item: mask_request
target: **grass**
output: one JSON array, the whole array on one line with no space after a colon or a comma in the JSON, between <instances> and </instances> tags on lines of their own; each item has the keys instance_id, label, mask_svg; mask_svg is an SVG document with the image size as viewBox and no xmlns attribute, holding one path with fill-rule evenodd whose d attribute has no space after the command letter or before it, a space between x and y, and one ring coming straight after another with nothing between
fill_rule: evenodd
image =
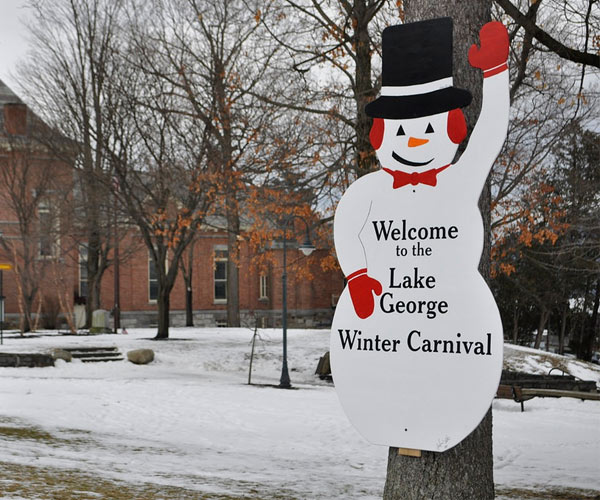
<instances>
[{"instance_id":1,"label":"grass","mask_svg":"<svg viewBox=\"0 0 600 500\"><path fill-rule=\"evenodd\" d=\"M522 500L600 500L600 495L597 491L572 488L559 488L538 489L506 488L500 488L496 487L496 500L511 500L515 499Z\"/></svg>"},{"instance_id":2,"label":"grass","mask_svg":"<svg viewBox=\"0 0 600 500\"><path fill-rule=\"evenodd\" d=\"M261 493L261 485L245 485L245 492L240 495L234 495L214 493L205 493L187 488L149 483L135 484L105 477L89 472L66 468L46 467L0 462L0 498L17 498L31 500L95 500L99 499L120 500L257 500L265 499L282 500L291 500L295 498L284 492L275 492ZM238 483L232 489L239 489Z\"/></svg>"},{"instance_id":3,"label":"grass","mask_svg":"<svg viewBox=\"0 0 600 500\"><path fill-rule=\"evenodd\" d=\"M134 483L118 479L89 468L92 463L86 462L81 469L0 461L0 498L14 498L32 500L95 500L99 499L122 500L260 500L294 500L295 496L291 491L273 491L268 485L247 481L226 480L182 473L180 477L188 484L196 485L197 489L147 482ZM66 450L91 450L106 446L88 431L61 429L56 435L38 427L29 425L19 420L0 417L0 446L7 441L18 442L28 446L59 448ZM568 488L540 488L529 489L496 487L496 500L600 500L600 495L597 491ZM119 446L131 453L157 453L156 449L110 445L113 453L120 453ZM207 493L205 490L239 492L239 494L225 493ZM174 483L179 477L165 475L164 479ZM166 455L172 451L162 450ZM116 475L122 471L115 470Z\"/></svg>"},{"instance_id":4,"label":"grass","mask_svg":"<svg viewBox=\"0 0 600 500\"><path fill-rule=\"evenodd\" d=\"M294 495L289 491L271 491L267 485L246 481L226 481L194 475L186 476L182 473L181 478L185 483L199 485L197 489L147 482L134 483L113 478L98 471L81 469L0 461L0 498L15 498L31 500L94 500L99 499L122 500L223 500L255 499L294 500ZM59 436L37 427L28 425L16 419L0 418L0 446L7 441L18 442L28 446L34 445L41 450L45 447L89 451L106 445L94 439L90 432L78 430L62 429ZM128 447L128 451L142 454L151 452L156 454L157 450L137 447ZM208 493L201 490L242 491L238 494ZM126 447L125 445L116 445L113 453L119 453L119 446ZM164 476L171 482L178 477ZM87 462L82 467L89 467L91 463ZM168 449L163 453L171 453Z\"/></svg>"},{"instance_id":5,"label":"grass","mask_svg":"<svg viewBox=\"0 0 600 500\"><path fill-rule=\"evenodd\" d=\"M103 477L94 474L72 469L65 469L53 467L40 467L28 465L0 462L0 494L20 497L29 500L93 500L100 499L123 500L176 500L180 499L191 500L234 500L242 497L214 494L205 494L185 488L146 483L134 484ZM242 498L261 498L245 496Z\"/></svg>"}]
</instances>

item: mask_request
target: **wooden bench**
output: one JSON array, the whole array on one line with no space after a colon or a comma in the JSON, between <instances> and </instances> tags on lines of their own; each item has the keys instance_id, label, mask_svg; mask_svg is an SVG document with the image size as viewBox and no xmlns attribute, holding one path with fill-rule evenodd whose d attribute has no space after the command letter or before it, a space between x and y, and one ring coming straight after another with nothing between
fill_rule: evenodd
<instances>
[{"instance_id":1,"label":"wooden bench","mask_svg":"<svg viewBox=\"0 0 600 500\"><path fill-rule=\"evenodd\" d=\"M596 392L573 391L554 389L532 388L525 388L515 385L510 385L500 384L495 397L502 399L511 399L521 404L521 411L524 411L524 402L535 397L569 397L584 400L593 400L600 401L600 393Z\"/></svg>"},{"instance_id":2,"label":"wooden bench","mask_svg":"<svg viewBox=\"0 0 600 500\"><path fill-rule=\"evenodd\" d=\"M521 403L521 411L524 412L524 401L531 399L536 396L527 395L523 394L523 390L520 386L512 385L508 385L500 384L496 394L496 398L505 399L512 399L516 402Z\"/></svg>"}]
</instances>

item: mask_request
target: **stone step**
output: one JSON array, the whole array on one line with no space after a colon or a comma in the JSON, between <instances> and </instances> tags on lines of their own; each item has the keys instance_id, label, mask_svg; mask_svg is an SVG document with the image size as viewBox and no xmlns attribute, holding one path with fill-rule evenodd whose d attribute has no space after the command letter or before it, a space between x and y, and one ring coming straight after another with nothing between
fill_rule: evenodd
<instances>
[{"instance_id":1,"label":"stone step","mask_svg":"<svg viewBox=\"0 0 600 500\"><path fill-rule=\"evenodd\" d=\"M78 358L76 358L85 363L96 362L120 361L122 361L125 359L119 355L120 356L110 357L92 357L84 358L86 357Z\"/></svg>"},{"instance_id":2,"label":"stone step","mask_svg":"<svg viewBox=\"0 0 600 500\"><path fill-rule=\"evenodd\" d=\"M54 366L54 358L48 354L34 353L0 353L0 367L41 367Z\"/></svg>"},{"instance_id":3,"label":"stone step","mask_svg":"<svg viewBox=\"0 0 600 500\"><path fill-rule=\"evenodd\" d=\"M61 348L64 350L72 353L75 352L90 352L105 351L109 351L118 352L118 348L114 346L108 346L104 347L73 347Z\"/></svg>"},{"instance_id":4,"label":"stone step","mask_svg":"<svg viewBox=\"0 0 600 500\"><path fill-rule=\"evenodd\" d=\"M84 352L80 351L71 351L72 358L86 358L99 357L97 358L119 356L122 354L117 350L113 351L96 351L92 352L88 351Z\"/></svg>"},{"instance_id":5,"label":"stone step","mask_svg":"<svg viewBox=\"0 0 600 500\"><path fill-rule=\"evenodd\" d=\"M84 362L95 362L118 361L124 360L124 357L117 347L111 346L107 346L103 347L74 347L64 348L64 350L69 352L74 359L78 359Z\"/></svg>"}]
</instances>

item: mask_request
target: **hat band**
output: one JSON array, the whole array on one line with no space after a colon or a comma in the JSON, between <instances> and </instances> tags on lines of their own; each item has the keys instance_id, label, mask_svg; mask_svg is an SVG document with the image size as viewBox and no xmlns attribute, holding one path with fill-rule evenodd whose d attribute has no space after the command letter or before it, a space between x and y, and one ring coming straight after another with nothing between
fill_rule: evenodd
<instances>
[{"instance_id":1,"label":"hat band","mask_svg":"<svg viewBox=\"0 0 600 500\"><path fill-rule=\"evenodd\" d=\"M452 77L449 77L421 84L405 86L382 86L380 96L405 96L423 94L431 92L445 88L452 87L453 83Z\"/></svg>"}]
</instances>

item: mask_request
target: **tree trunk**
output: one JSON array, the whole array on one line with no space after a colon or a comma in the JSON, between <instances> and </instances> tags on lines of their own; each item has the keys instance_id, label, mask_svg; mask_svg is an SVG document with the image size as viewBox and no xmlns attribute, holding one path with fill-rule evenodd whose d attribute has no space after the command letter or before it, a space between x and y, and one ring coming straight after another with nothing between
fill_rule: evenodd
<instances>
[{"instance_id":1,"label":"tree trunk","mask_svg":"<svg viewBox=\"0 0 600 500\"><path fill-rule=\"evenodd\" d=\"M155 339L167 339L169 335L170 296L177 273L179 263L176 261L172 261L167 272L167 245L157 245L156 257L159 261L155 261L158 277L158 298L157 302L158 310L158 330Z\"/></svg>"},{"instance_id":2,"label":"tree trunk","mask_svg":"<svg viewBox=\"0 0 600 500\"><path fill-rule=\"evenodd\" d=\"M31 265L24 270L21 270L21 274L19 278L21 280L20 285L21 301L22 317L20 323L21 336L22 335L33 330L34 324L32 316L33 312L33 305L38 289L35 285L34 277L36 274L31 269Z\"/></svg>"},{"instance_id":3,"label":"tree trunk","mask_svg":"<svg viewBox=\"0 0 600 500\"><path fill-rule=\"evenodd\" d=\"M535 349L539 349L541 344L544 328L547 322L550 312L547 308L542 308L539 321L534 347ZM547 344L549 341L547 338Z\"/></svg>"},{"instance_id":4,"label":"tree trunk","mask_svg":"<svg viewBox=\"0 0 600 500\"><path fill-rule=\"evenodd\" d=\"M240 231L240 226L237 199L235 199L236 193L234 190L228 190L227 195L227 213L228 235L227 285L227 325L230 327L240 327L239 295L239 249L237 237Z\"/></svg>"},{"instance_id":5,"label":"tree trunk","mask_svg":"<svg viewBox=\"0 0 600 500\"><path fill-rule=\"evenodd\" d=\"M513 330L512 341L515 346L518 342L518 323L519 317L518 302L515 302L513 313Z\"/></svg>"},{"instance_id":6,"label":"tree trunk","mask_svg":"<svg viewBox=\"0 0 600 500\"><path fill-rule=\"evenodd\" d=\"M32 321L33 301L33 297L23 297L23 312L21 322L21 334L27 333L32 331Z\"/></svg>"},{"instance_id":7,"label":"tree trunk","mask_svg":"<svg viewBox=\"0 0 600 500\"><path fill-rule=\"evenodd\" d=\"M568 303L564 303L562 311L559 333L559 342L558 353L562 356L564 353L564 348L565 334L567 322L567 316L569 309Z\"/></svg>"},{"instance_id":8,"label":"tree trunk","mask_svg":"<svg viewBox=\"0 0 600 500\"><path fill-rule=\"evenodd\" d=\"M596 290L592 314L589 322L585 321L589 326L585 329L581 344L582 344L581 349L582 354L581 359L588 361L590 361L594 350L594 345L598 334L599 324L598 316L600 304L600 279L598 279L596 285Z\"/></svg>"},{"instance_id":9,"label":"tree trunk","mask_svg":"<svg viewBox=\"0 0 600 500\"><path fill-rule=\"evenodd\" d=\"M98 232L97 221L95 216L92 212L88 217L88 223L92 224L91 230L89 231L87 245L87 264L88 287L86 301L86 329L91 326L93 311L100 308L100 287L101 283L100 262L100 239Z\"/></svg>"},{"instance_id":10,"label":"tree trunk","mask_svg":"<svg viewBox=\"0 0 600 500\"><path fill-rule=\"evenodd\" d=\"M367 16L367 6L364 0L355 1L354 14L356 23L354 31L354 38L356 42L356 60L354 97L357 107L356 111L357 115L355 126L356 141L355 156L355 163L357 167L357 177L362 176L374 170L376 163L376 156L369 140L369 134L372 123L372 119L365 114L365 106L375 95L372 80L371 53L369 31L369 20Z\"/></svg>"},{"instance_id":11,"label":"tree trunk","mask_svg":"<svg viewBox=\"0 0 600 500\"><path fill-rule=\"evenodd\" d=\"M398 455L397 448L390 447L384 500L405 500L431 498L475 498L485 500L494 498L492 439L492 415L490 409L478 427L464 440L452 449L442 453L424 451L421 458ZM491 0L477 0L469 3L458 0L449 0L445 2L436 2L432 0L406 0L404 4L405 10L405 23L445 16L452 17L454 22L453 61L455 86L470 89L473 95L473 103L464 110L469 130L473 128L480 111L482 92L482 73L469 66L467 56L468 50L472 43L478 43L478 30L490 20ZM490 185L488 180L479 201L484 223L484 247L479 267L480 272L485 279L489 279L490 261Z\"/></svg>"},{"instance_id":12,"label":"tree trunk","mask_svg":"<svg viewBox=\"0 0 600 500\"><path fill-rule=\"evenodd\" d=\"M591 277L588 275L586 278L586 282L584 292L584 301L582 309L581 318L581 326L578 332L577 339L577 358L583 359L584 353L584 340L586 336L586 329L588 321L587 311L588 309L590 291L591 283L592 285Z\"/></svg>"},{"instance_id":13,"label":"tree trunk","mask_svg":"<svg viewBox=\"0 0 600 500\"><path fill-rule=\"evenodd\" d=\"M155 339L167 339L169 336L169 322L170 300L170 289L168 289L159 282L158 311L158 330Z\"/></svg>"},{"instance_id":14,"label":"tree trunk","mask_svg":"<svg viewBox=\"0 0 600 500\"><path fill-rule=\"evenodd\" d=\"M220 138L221 159L224 176L225 200L225 207L227 223L228 239L227 282L227 325L231 327L240 326L239 303L239 272L238 263L239 251L237 239L240 229L237 195L240 188L234 167L233 154L233 142L231 124L231 107L227 102L228 98L226 92L227 84L224 79L226 74L224 61L219 56L215 56L213 63L216 76L213 83L218 113L222 128L222 134Z\"/></svg>"},{"instance_id":15,"label":"tree trunk","mask_svg":"<svg viewBox=\"0 0 600 500\"><path fill-rule=\"evenodd\" d=\"M492 418L490 409L478 427L464 440L446 452L440 453L423 451L421 458L417 458L398 455L397 448L389 448L387 476L383 497L384 500L460 499L476 499L481 500L494 498L492 441Z\"/></svg>"},{"instance_id":16,"label":"tree trunk","mask_svg":"<svg viewBox=\"0 0 600 500\"><path fill-rule=\"evenodd\" d=\"M186 327L194 327L193 318L193 294L192 290L191 285L186 286Z\"/></svg>"},{"instance_id":17,"label":"tree trunk","mask_svg":"<svg viewBox=\"0 0 600 500\"><path fill-rule=\"evenodd\" d=\"M193 275L194 253L195 240L193 239L189 245L187 257L188 261L186 267L183 255L181 258L181 267L186 293L185 299L186 323L186 327L194 327L193 318Z\"/></svg>"}]
</instances>

